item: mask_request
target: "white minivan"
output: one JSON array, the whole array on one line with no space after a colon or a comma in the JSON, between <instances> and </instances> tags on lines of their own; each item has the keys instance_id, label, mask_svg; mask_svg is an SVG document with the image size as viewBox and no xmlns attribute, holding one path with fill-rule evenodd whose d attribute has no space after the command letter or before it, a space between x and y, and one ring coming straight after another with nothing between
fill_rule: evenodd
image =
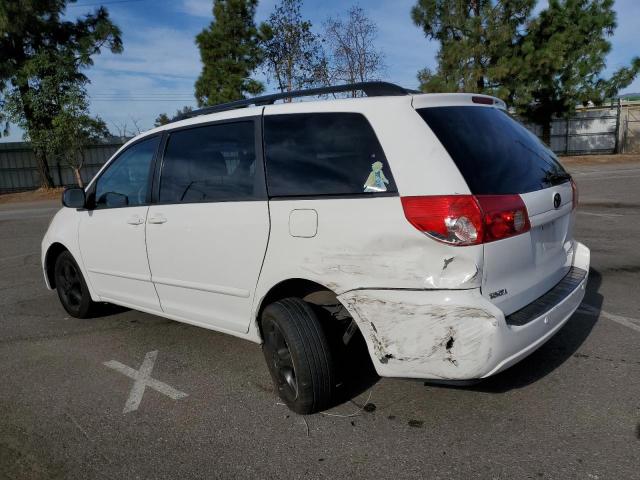
<instances>
[{"instance_id":1,"label":"white minivan","mask_svg":"<svg viewBox=\"0 0 640 480\"><path fill-rule=\"evenodd\" d=\"M63 306L74 317L94 315L98 302L112 303L241 337L261 345L280 398L295 412L312 413L330 406L344 366L339 363L354 336L362 336L379 376L448 381L477 380L496 374L527 356L559 330L582 302L589 269L590 250L572 238L577 196L575 184L551 151L508 114L502 100L476 94L420 94L381 81L259 97L206 108L132 139L111 158L85 189L71 188L63 193L63 207L52 221L42 243L42 263L47 287L56 289ZM279 103L275 100L362 90L366 97Z\"/></svg>"}]
</instances>

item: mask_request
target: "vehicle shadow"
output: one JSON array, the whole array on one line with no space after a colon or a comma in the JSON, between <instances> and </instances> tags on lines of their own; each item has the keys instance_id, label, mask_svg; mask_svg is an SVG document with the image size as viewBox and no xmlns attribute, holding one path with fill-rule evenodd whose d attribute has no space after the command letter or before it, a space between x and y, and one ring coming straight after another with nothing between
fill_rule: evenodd
<instances>
[{"instance_id":1,"label":"vehicle shadow","mask_svg":"<svg viewBox=\"0 0 640 480\"><path fill-rule=\"evenodd\" d=\"M578 309L560 331L541 347L523 360L501 373L472 385L467 386L453 387L489 393L502 393L514 389L521 388L537 381L550 373L561 365L568 359L573 356L589 335L598 319L603 302L603 297L599 292L602 281L602 275L592 267L589 272L589 276L584 299L582 304L589 313Z\"/></svg>"},{"instance_id":2,"label":"vehicle shadow","mask_svg":"<svg viewBox=\"0 0 640 480\"><path fill-rule=\"evenodd\" d=\"M93 308L88 318L92 319L106 317L119 314L125 312L129 311L131 309L124 307L108 303L98 303L94 309Z\"/></svg>"},{"instance_id":3,"label":"vehicle shadow","mask_svg":"<svg viewBox=\"0 0 640 480\"><path fill-rule=\"evenodd\" d=\"M360 332L358 331L351 340L348 347L340 352L336 364L340 366L337 372L337 386L333 401L332 407L337 406L352 401L356 397L371 389L380 379L371 360L365 341ZM364 405L356 405L359 407L364 407Z\"/></svg>"}]
</instances>

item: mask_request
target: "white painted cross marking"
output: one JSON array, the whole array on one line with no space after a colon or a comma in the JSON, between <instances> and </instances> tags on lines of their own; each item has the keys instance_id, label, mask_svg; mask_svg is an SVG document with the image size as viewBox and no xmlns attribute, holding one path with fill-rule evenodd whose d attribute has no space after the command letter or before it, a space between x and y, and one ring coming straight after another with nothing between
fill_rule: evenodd
<instances>
[{"instance_id":1,"label":"white painted cross marking","mask_svg":"<svg viewBox=\"0 0 640 480\"><path fill-rule=\"evenodd\" d=\"M104 365L117 371L133 379L134 383L131 389L130 394L123 410L124 414L137 410L141 402L145 389L147 386L175 400L179 400L189 395L176 389L166 384L150 377L159 351L151 351L146 354L143 362L139 370L134 369L114 360L104 362Z\"/></svg>"},{"instance_id":2,"label":"white painted cross marking","mask_svg":"<svg viewBox=\"0 0 640 480\"><path fill-rule=\"evenodd\" d=\"M625 215L619 214L609 214L599 213L589 212L581 210L578 210L578 213L581 214L594 216L608 218L618 217L622 217Z\"/></svg>"}]
</instances>

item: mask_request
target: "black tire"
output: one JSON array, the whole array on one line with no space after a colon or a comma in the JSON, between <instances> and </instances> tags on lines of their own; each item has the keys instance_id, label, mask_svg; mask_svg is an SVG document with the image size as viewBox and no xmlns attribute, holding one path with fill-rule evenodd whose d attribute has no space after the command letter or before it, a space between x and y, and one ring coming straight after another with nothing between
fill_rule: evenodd
<instances>
[{"instance_id":1,"label":"black tire","mask_svg":"<svg viewBox=\"0 0 640 480\"><path fill-rule=\"evenodd\" d=\"M64 309L72 316L78 318L89 318L96 307L96 303L92 301L87 285L78 265L70 252L64 251L57 257L54 269L55 283L58 295Z\"/></svg>"},{"instance_id":2,"label":"black tire","mask_svg":"<svg viewBox=\"0 0 640 480\"><path fill-rule=\"evenodd\" d=\"M334 384L333 360L328 340L316 315L309 304L298 298L286 298L270 304L264 309L261 320L263 339L263 352L276 389L283 402L293 411L300 414L311 414L325 409L331 406Z\"/></svg>"}]
</instances>

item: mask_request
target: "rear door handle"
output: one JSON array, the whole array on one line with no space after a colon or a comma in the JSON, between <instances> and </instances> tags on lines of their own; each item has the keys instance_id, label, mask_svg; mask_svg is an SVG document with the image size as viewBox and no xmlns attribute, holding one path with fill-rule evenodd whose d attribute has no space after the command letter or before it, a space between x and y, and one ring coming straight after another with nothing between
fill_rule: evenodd
<instances>
[{"instance_id":1,"label":"rear door handle","mask_svg":"<svg viewBox=\"0 0 640 480\"><path fill-rule=\"evenodd\" d=\"M144 221L139 215L133 215L127 219L127 223L131 225L139 225L145 222Z\"/></svg>"},{"instance_id":2,"label":"rear door handle","mask_svg":"<svg viewBox=\"0 0 640 480\"><path fill-rule=\"evenodd\" d=\"M147 222L150 224L162 224L166 222L168 220L162 214L158 214L148 218Z\"/></svg>"}]
</instances>

